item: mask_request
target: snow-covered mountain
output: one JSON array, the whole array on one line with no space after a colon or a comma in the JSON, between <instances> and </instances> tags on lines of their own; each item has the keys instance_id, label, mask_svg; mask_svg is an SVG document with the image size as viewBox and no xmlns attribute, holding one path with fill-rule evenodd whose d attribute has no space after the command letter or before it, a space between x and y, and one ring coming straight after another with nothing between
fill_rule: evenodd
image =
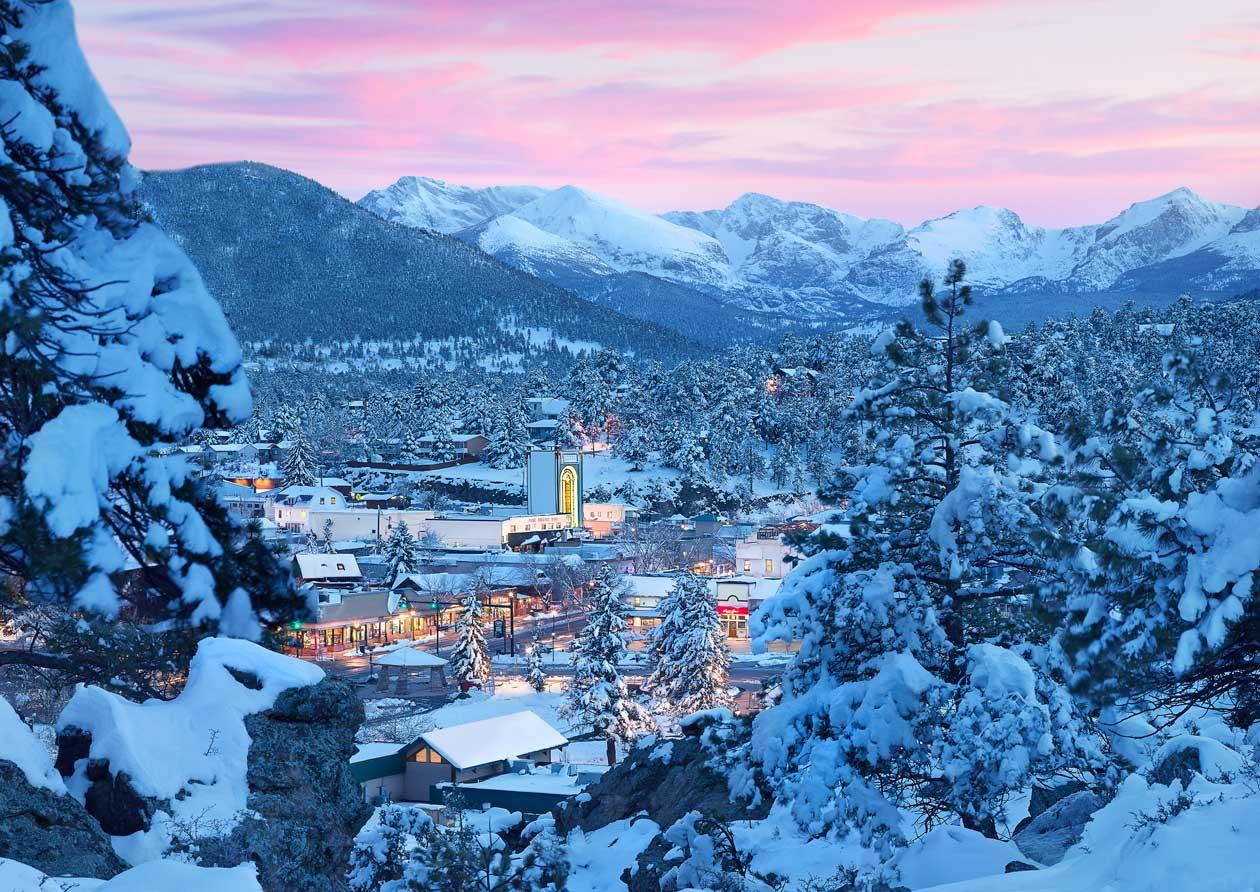
<instances>
[{"instance_id":1,"label":"snow-covered mountain","mask_svg":"<svg viewBox=\"0 0 1260 892\"><path fill-rule=\"evenodd\" d=\"M507 213L546 194L546 189L530 186L498 186L478 189L425 177L405 176L386 188L370 192L357 203L390 221L449 234L468 228Z\"/></svg>"},{"instance_id":2,"label":"snow-covered mountain","mask_svg":"<svg viewBox=\"0 0 1260 892\"><path fill-rule=\"evenodd\" d=\"M461 220L482 216L457 234L507 263L584 294L607 289L619 273L638 272L683 285L745 309L800 318L848 319L914 303L919 280L939 276L953 256L967 260L971 282L988 295L1046 295L1046 314L1054 311L1053 295L1234 292L1260 284L1260 211L1211 202L1184 188L1132 205L1106 222L1066 228L1029 226L1011 209L980 206L924 222L908 230L892 221L863 218L806 202L787 202L756 193L746 194L722 209L654 215L579 188L566 185L494 214L485 198L473 214L471 200L460 204ZM393 219L403 219L417 203L403 203L390 190L370 193L361 203ZM420 179L429 207L434 195L463 194L458 188ZM523 198L522 187L513 187L512 200ZM496 190L464 190L479 197ZM447 214L445 226L453 225L457 215Z\"/></svg>"}]
</instances>

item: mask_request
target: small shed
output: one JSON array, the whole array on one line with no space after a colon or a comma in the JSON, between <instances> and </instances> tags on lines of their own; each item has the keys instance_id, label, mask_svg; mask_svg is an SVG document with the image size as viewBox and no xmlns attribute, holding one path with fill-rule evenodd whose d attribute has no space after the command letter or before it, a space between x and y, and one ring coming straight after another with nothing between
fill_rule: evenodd
<instances>
[{"instance_id":1,"label":"small shed","mask_svg":"<svg viewBox=\"0 0 1260 892\"><path fill-rule=\"evenodd\" d=\"M407 683L413 675L427 670L430 684L445 686L444 668L447 664L447 660L409 645L403 645L375 659L375 665L379 670L378 690L385 690L391 673L397 683L401 694L406 692Z\"/></svg>"}]
</instances>

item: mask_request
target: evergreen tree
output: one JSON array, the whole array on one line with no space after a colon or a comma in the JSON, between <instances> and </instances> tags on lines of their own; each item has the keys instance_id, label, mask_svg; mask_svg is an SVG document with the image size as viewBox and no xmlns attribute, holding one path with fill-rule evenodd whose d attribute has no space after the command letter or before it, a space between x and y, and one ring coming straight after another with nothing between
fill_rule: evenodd
<instances>
[{"instance_id":1,"label":"evergreen tree","mask_svg":"<svg viewBox=\"0 0 1260 892\"><path fill-rule=\"evenodd\" d=\"M405 434L400 455L404 463L415 464L425 461L425 451L420 438L413 429L408 429Z\"/></svg>"},{"instance_id":2,"label":"evergreen tree","mask_svg":"<svg viewBox=\"0 0 1260 892\"><path fill-rule=\"evenodd\" d=\"M653 668L644 688L669 710L681 714L734 705L729 693L729 671L731 656L722 625L706 581L689 572L680 576L660 605L662 622L653 632L650 651Z\"/></svg>"},{"instance_id":3,"label":"evergreen tree","mask_svg":"<svg viewBox=\"0 0 1260 892\"><path fill-rule=\"evenodd\" d=\"M588 622L573 642L574 670L567 691L566 712L607 737L610 765L615 759L615 741L630 741L654 727L650 715L632 698L619 667L627 657L629 633L624 598L624 585L611 566L606 564L589 586L585 599L588 606Z\"/></svg>"},{"instance_id":4,"label":"evergreen tree","mask_svg":"<svg viewBox=\"0 0 1260 892\"><path fill-rule=\"evenodd\" d=\"M524 408L516 398L509 398L498 415L496 427L489 435L489 442L485 450L487 462L494 468L503 469L524 467L531 447Z\"/></svg>"},{"instance_id":5,"label":"evergreen tree","mask_svg":"<svg viewBox=\"0 0 1260 892\"><path fill-rule=\"evenodd\" d=\"M315 473L315 459L314 450L302 429L296 429L291 434L290 447L283 457L280 470L286 486L313 486L316 480Z\"/></svg>"},{"instance_id":6,"label":"evergreen tree","mask_svg":"<svg viewBox=\"0 0 1260 892\"><path fill-rule=\"evenodd\" d=\"M942 295L926 279L919 288L927 332L904 320L873 344L886 363L885 382L855 395L851 412L868 422L875 441L872 464L844 471L828 496L851 496L854 506L850 537L825 530L794 543L809 556L752 620L761 641L800 639L803 646L784 676L781 703L754 719L752 748L761 770L811 828L851 827L882 851L903 843L901 807L912 804L927 824L953 819L992 835L1009 799L1038 779L1102 763L1101 750L1081 732L1065 690L1013 650L990 643L1003 618L993 605L1023 597L1025 588L1005 580L1004 567L1027 564L1033 485L1025 475L1037 471L1036 460L1012 461L1010 446L1035 435L1031 426L1013 423L1008 406L993 392L1002 368L1006 338L994 323L965 327L961 318L971 299L961 261L950 265Z\"/></svg>"},{"instance_id":7,"label":"evergreen tree","mask_svg":"<svg viewBox=\"0 0 1260 892\"><path fill-rule=\"evenodd\" d=\"M407 806L387 804L379 809L373 826L362 830L356 838L350 857L346 878L351 892L393 892L415 888L404 882L410 864L419 852L427 852L431 847L435 829L432 820L423 810Z\"/></svg>"},{"instance_id":8,"label":"evergreen tree","mask_svg":"<svg viewBox=\"0 0 1260 892\"><path fill-rule=\"evenodd\" d=\"M475 593L469 595L464 604L464 609L456 621L457 640L450 662L453 675L462 684L480 684L489 679L491 672L489 649L484 634L482 606Z\"/></svg>"},{"instance_id":9,"label":"evergreen tree","mask_svg":"<svg viewBox=\"0 0 1260 892\"><path fill-rule=\"evenodd\" d=\"M440 410L434 413L428 432L429 436L433 438L432 455L433 459L438 462L449 462L455 460L456 456L454 443L456 418L449 410Z\"/></svg>"},{"instance_id":10,"label":"evergreen tree","mask_svg":"<svg viewBox=\"0 0 1260 892\"><path fill-rule=\"evenodd\" d=\"M1043 546L1056 564L1040 593L1046 605L1061 605L1066 614L1062 639L1072 680L1104 705L1127 699L1132 705L1167 706L1177 715L1190 706L1230 703L1242 728L1260 718L1260 608L1251 590L1260 561L1260 429L1251 410L1235 411L1242 393L1222 374L1208 370L1197 357L1173 353L1165 359L1165 378L1104 414L1097 426L1077 423L1067 438L1072 448L1069 473L1044 501Z\"/></svg>"},{"instance_id":11,"label":"evergreen tree","mask_svg":"<svg viewBox=\"0 0 1260 892\"><path fill-rule=\"evenodd\" d=\"M0 122L0 295L0 329L6 334L0 369L0 570L13 581L0 598L5 603L21 588L24 597L111 619L135 607L164 616L164 628L188 627L256 638L260 625L305 612L269 550L239 550L240 530L219 503L216 488L202 484L182 460L164 454L166 445L184 441L200 427L227 428L248 418L252 405L236 339L189 259L146 215L133 191L138 175L127 163L128 135L82 62L65 5L8 1L0 3L0 80L7 86ZM9 662L41 660L44 669L73 669L76 661L49 653L7 657ZM145 566L122 587L120 572L131 561Z\"/></svg>"},{"instance_id":12,"label":"evergreen tree","mask_svg":"<svg viewBox=\"0 0 1260 892\"><path fill-rule=\"evenodd\" d=\"M535 638L530 647L528 663L527 682L534 690L540 693L546 690L546 678L541 651Z\"/></svg>"},{"instance_id":13,"label":"evergreen tree","mask_svg":"<svg viewBox=\"0 0 1260 892\"><path fill-rule=\"evenodd\" d=\"M320 544L326 554L336 554L337 550L335 546L333 520L330 518L324 521L321 533Z\"/></svg>"},{"instance_id":14,"label":"evergreen tree","mask_svg":"<svg viewBox=\"0 0 1260 892\"><path fill-rule=\"evenodd\" d=\"M388 578L393 585L400 576L419 572L421 564L418 546L405 521L400 521L391 532L386 542L385 551Z\"/></svg>"}]
</instances>

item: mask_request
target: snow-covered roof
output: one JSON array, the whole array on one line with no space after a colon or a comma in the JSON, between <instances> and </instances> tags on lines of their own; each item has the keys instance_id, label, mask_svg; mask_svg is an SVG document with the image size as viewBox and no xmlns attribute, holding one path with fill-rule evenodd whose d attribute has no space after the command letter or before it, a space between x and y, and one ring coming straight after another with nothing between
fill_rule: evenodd
<instances>
[{"instance_id":1,"label":"snow-covered roof","mask_svg":"<svg viewBox=\"0 0 1260 892\"><path fill-rule=\"evenodd\" d=\"M460 770L518 757L529 753L566 746L568 742L567 738L532 711L523 711L453 726L424 733L420 736L423 742Z\"/></svg>"},{"instance_id":2,"label":"snow-covered roof","mask_svg":"<svg viewBox=\"0 0 1260 892\"><path fill-rule=\"evenodd\" d=\"M397 648L386 654L375 659L375 665L382 666L411 668L438 667L445 666L448 661L442 658L411 646Z\"/></svg>"},{"instance_id":3,"label":"snow-covered roof","mask_svg":"<svg viewBox=\"0 0 1260 892\"><path fill-rule=\"evenodd\" d=\"M549 415L562 415L567 412L570 404L569 400L563 398L547 397L535 397L527 399L527 403L531 405L538 412Z\"/></svg>"},{"instance_id":4,"label":"snow-covered roof","mask_svg":"<svg viewBox=\"0 0 1260 892\"><path fill-rule=\"evenodd\" d=\"M364 743L357 744L355 753L350 758L350 764L396 754L403 748L405 744L382 742Z\"/></svg>"},{"instance_id":5,"label":"snow-covered roof","mask_svg":"<svg viewBox=\"0 0 1260 892\"><path fill-rule=\"evenodd\" d=\"M673 589L677 581L677 577L671 576L649 576L632 575L623 577L627 585L627 595L634 597L663 597Z\"/></svg>"},{"instance_id":6,"label":"snow-covered roof","mask_svg":"<svg viewBox=\"0 0 1260 892\"><path fill-rule=\"evenodd\" d=\"M509 587L535 585L538 581L536 571L527 567L500 566L484 565L474 573L444 573L402 574L394 582L395 589L406 584L421 592L465 594L473 590L475 584L482 584L492 589Z\"/></svg>"},{"instance_id":7,"label":"snow-covered roof","mask_svg":"<svg viewBox=\"0 0 1260 892\"><path fill-rule=\"evenodd\" d=\"M303 553L295 556L300 576L305 579L360 579L362 575L354 555L350 554L325 554Z\"/></svg>"}]
</instances>

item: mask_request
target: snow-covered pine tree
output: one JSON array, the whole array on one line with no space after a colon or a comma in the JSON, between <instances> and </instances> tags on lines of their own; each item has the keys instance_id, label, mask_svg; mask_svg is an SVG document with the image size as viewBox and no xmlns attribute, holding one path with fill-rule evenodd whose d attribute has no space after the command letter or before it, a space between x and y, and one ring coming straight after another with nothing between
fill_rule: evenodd
<instances>
[{"instance_id":1,"label":"snow-covered pine tree","mask_svg":"<svg viewBox=\"0 0 1260 892\"><path fill-rule=\"evenodd\" d=\"M529 432L524 407L514 395L509 395L497 417L497 426L488 436L489 442L485 450L487 462L494 468L503 469L524 467L530 448Z\"/></svg>"},{"instance_id":2,"label":"snow-covered pine tree","mask_svg":"<svg viewBox=\"0 0 1260 892\"><path fill-rule=\"evenodd\" d=\"M1104 414L1099 425L1076 424L1067 438L1072 449L1069 474L1043 501L1047 526L1043 542L1056 564L1041 593L1046 602L1066 608L1066 623L1062 639L1074 682L1106 705L1124 697L1133 704L1162 705L1178 716L1187 705L1230 703L1242 728L1260 719L1260 603L1253 593L1253 581L1260 570L1260 429L1251 410L1235 411L1242 394L1224 375L1208 371L1196 356L1173 353L1164 358L1164 378Z\"/></svg>"},{"instance_id":3,"label":"snow-covered pine tree","mask_svg":"<svg viewBox=\"0 0 1260 892\"><path fill-rule=\"evenodd\" d=\"M530 647L528 658L528 665L526 681L534 690L541 693L546 690L546 676L541 652L536 637Z\"/></svg>"},{"instance_id":4,"label":"snow-covered pine tree","mask_svg":"<svg viewBox=\"0 0 1260 892\"><path fill-rule=\"evenodd\" d=\"M190 260L144 213L133 191L140 178L127 162L129 138L77 48L70 4L0 1L0 81L6 86L0 118L0 294L0 328L7 338L0 362L0 454L0 572L24 583L24 596L116 618L130 599L185 625L256 637L260 625L305 612L269 549L247 540L218 502L215 488L201 485L182 460L163 453L203 426L227 428L248 418L252 404L237 342ZM75 667L55 654L9 655L9 661L43 659L45 668ZM116 580L129 561L147 568L121 592Z\"/></svg>"},{"instance_id":5,"label":"snow-covered pine tree","mask_svg":"<svg viewBox=\"0 0 1260 892\"><path fill-rule=\"evenodd\" d=\"M878 337L872 347L885 361L886 379L854 397L851 412L865 421L875 440L872 464L843 471L829 495L853 498L851 536L825 530L796 543L809 556L752 619L757 641L800 640L802 649L784 674L782 701L754 719L751 750L758 767L805 827L816 832L857 830L867 842L886 851L904 842L901 808L911 808L926 825L952 820L992 834L1008 800L1037 780L1102 758L1091 741L1074 736L1069 696L1015 651L987 642L1001 631L1002 616L990 606L1004 601L1018 612L1024 588L1006 580L1003 570L1028 555L1031 484L1021 475L1037 471L1035 456L1011 462L1010 450L1037 433L1011 421L1009 407L993 393L1007 340L995 323L965 326L961 317L970 300L962 262L952 262L941 294L926 279L919 288L927 332L906 321ZM1054 458L1050 443L1041 458Z\"/></svg>"},{"instance_id":6,"label":"snow-covered pine tree","mask_svg":"<svg viewBox=\"0 0 1260 892\"><path fill-rule=\"evenodd\" d=\"M298 427L290 434L290 445L283 457L280 468L283 479L286 486L311 486L315 484L316 478L315 472L316 462L313 448L304 431Z\"/></svg>"},{"instance_id":7,"label":"snow-covered pine tree","mask_svg":"<svg viewBox=\"0 0 1260 892\"><path fill-rule=\"evenodd\" d=\"M418 573L421 565L419 548L405 521L400 520L390 533L385 545L385 553L387 569L387 577L393 585L401 575Z\"/></svg>"},{"instance_id":8,"label":"snow-covered pine tree","mask_svg":"<svg viewBox=\"0 0 1260 892\"><path fill-rule=\"evenodd\" d=\"M427 433L432 439L432 458L438 462L447 462L455 460L456 456L454 443L456 419L453 413L446 408L435 411Z\"/></svg>"},{"instance_id":9,"label":"snow-covered pine tree","mask_svg":"<svg viewBox=\"0 0 1260 892\"><path fill-rule=\"evenodd\" d=\"M461 684L480 684L489 679L491 668L489 651L484 632L483 619L484 611L476 594L472 593L465 600L462 611L456 621L457 640L450 659L450 666L454 678Z\"/></svg>"},{"instance_id":10,"label":"snow-covered pine tree","mask_svg":"<svg viewBox=\"0 0 1260 892\"><path fill-rule=\"evenodd\" d=\"M423 810L405 806L388 804L380 808L371 827L360 832L351 851L346 879L351 892L381 892L386 889L396 892L417 888L405 881L409 866L419 852L428 851L434 830L433 820Z\"/></svg>"},{"instance_id":11,"label":"snow-covered pine tree","mask_svg":"<svg viewBox=\"0 0 1260 892\"><path fill-rule=\"evenodd\" d=\"M608 742L610 765L615 759L615 743L629 741L654 728L651 716L631 695L619 667L625 661L628 651L629 630L624 599L624 584L611 566L605 564L589 586L584 599L588 608L588 622L572 644L574 672L567 689L566 712L605 736Z\"/></svg>"},{"instance_id":12,"label":"snow-covered pine tree","mask_svg":"<svg viewBox=\"0 0 1260 892\"><path fill-rule=\"evenodd\" d=\"M644 688L669 711L681 715L702 710L733 707L729 691L730 651L713 597L709 593L707 582L689 571L679 577L674 586L660 604L663 622L653 631L650 652L653 668Z\"/></svg>"},{"instance_id":13,"label":"snow-covered pine tree","mask_svg":"<svg viewBox=\"0 0 1260 892\"><path fill-rule=\"evenodd\" d=\"M425 451L419 435L413 429L408 429L403 438L401 457L404 463L416 464L425 460Z\"/></svg>"},{"instance_id":14,"label":"snow-covered pine tree","mask_svg":"<svg viewBox=\"0 0 1260 892\"><path fill-rule=\"evenodd\" d=\"M325 554L334 554L338 552L335 546L333 520L330 518L325 520L321 530L320 541L320 545Z\"/></svg>"}]
</instances>

